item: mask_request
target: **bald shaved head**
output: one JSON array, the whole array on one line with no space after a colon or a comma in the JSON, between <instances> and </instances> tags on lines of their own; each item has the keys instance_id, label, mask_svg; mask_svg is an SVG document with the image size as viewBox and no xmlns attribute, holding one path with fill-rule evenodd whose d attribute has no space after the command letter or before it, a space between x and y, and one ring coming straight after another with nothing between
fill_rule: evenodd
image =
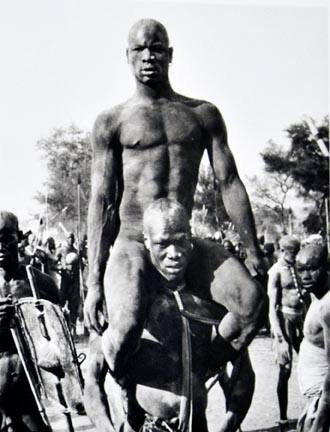
<instances>
[{"instance_id":1,"label":"bald shaved head","mask_svg":"<svg viewBox=\"0 0 330 432\"><path fill-rule=\"evenodd\" d=\"M327 259L327 252L326 248L322 245L314 243L316 244L309 244L303 247L298 253L296 258L297 264L308 264L320 266L326 265Z\"/></svg>"},{"instance_id":2,"label":"bald shaved head","mask_svg":"<svg viewBox=\"0 0 330 432\"><path fill-rule=\"evenodd\" d=\"M126 52L127 60L129 65L138 85L140 84L147 85L147 87L157 87L161 86L163 90L171 91L168 74L169 66L172 60L173 49L169 45L169 41L166 29L160 22L152 19L141 19L133 25L129 32L128 41L128 46Z\"/></svg>"},{"instance_id":3,"label":"bald shaved head","mask_svg":"<svg viewBox=\"0 0 330 432\"><path fill-rule=\"evenodd\" d=\"M172 226L176 229L190 234L190 229L189 218L187 213L185 209L180 203L175 200L170 199L166 198L162 198L155 201L148 206L144 213L143 220L143 230L146 235L149 231L150 227L161 222L166 226Z\"/></svg>"},{"instance_id":4,"label":"bald shaved head","mask_svg":"<svg viewBox=\"0 0 330 432\"><path fill-rule=\"evenodd\" d=\"M327 251L325 247L319 244L310 244L305 246L301 249L297 255L296 260L296 264L297 272L301 282L305 289L313 291L316 294L324 289L324 281L327 275Z\"/></svg>"},{"instance_id":5,"label":"bald shaved head","mask_svg":"<svg viewBox=\"0 0 330 432\"><path fill-rule=\"evenodd\" d=\"M285 236L281 238L279 243L281 251L282 250L293 250L298 252L298 251L300 247L300 242L295 236L289 235L285 235Z\"/></svg>"},{"instance_id":6,"label":"bald shaved head","mask_svg":"<svg viewBox=\"0 0 330 432\"><path fill-rule=\"evenodd\" d=\"M157 33L164 42L169 46L169 40L166 28L158 21L153 19L149 19L145 18L147 19L142 19L136 22L131 28L129 32L128 39L128 46L132 45L135 41L137 37L140 32Z\"/></svg>"},{"instance_id":7,"label":"bald shaved head","mask_svg":"<svg viewBox=\"0 0 330 432\"><path fill-rule=\"evenodd\" d=\"M149 252L151 262L158 271L168 282L175 283L182 280L189 260L192 248L189 218L185 209L178 201L165 198L154 201L144 212L143 223L145 245Z\"/></svg>"}]
</instances>

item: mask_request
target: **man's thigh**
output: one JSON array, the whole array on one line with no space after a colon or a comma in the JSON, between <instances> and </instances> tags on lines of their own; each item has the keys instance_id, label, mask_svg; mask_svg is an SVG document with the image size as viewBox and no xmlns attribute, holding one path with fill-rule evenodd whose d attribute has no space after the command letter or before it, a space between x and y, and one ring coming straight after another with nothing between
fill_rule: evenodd
<instances>
[{"instance_id":1,"label":"man's thigh","mask_svg":"<svg viewBox=\"0 0 330 432\"><path fill-rule=\"evenodd\" d=\"M132 328L136 326L141 327L144 317L146 306L148 300L146 282L146 253L143 244L138 242L126 239L118 238L115 243L110 255L107 265L104 281L104 289L107 308L108 313L109 327L119 331Z\"/></svg>"}]
</instances>

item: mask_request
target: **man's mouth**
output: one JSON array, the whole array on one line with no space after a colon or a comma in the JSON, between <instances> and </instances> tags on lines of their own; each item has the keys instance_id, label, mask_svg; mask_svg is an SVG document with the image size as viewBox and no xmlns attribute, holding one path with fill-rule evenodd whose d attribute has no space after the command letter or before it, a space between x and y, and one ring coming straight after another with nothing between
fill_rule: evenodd
<instances>
[{"instance_id":1,"label":"man's mouth","mask_svg":"<svg viewBox=\"0 0 330 432\"><path fill-rule=\"evenodd\" d=\"M313 282L311 281L302 281L302 284L304 288L311 288L313 286Z\"/></svg>"},{"instance_id":2,"label":"man's mouth","mask_svg":"<svg viewBox=\"0 0 330 432\"><path fill-rule=\"evenodd\" d=\"M181 264L177 264L173 265L168 265L166 266L166 270L171 273L176 273L182 271L183 267L183 265Z\"/></svg>"},{"instance_id":3,"label":"man's mouth","mask_svg":"<svg viewBox=\"0 0 330 432\"><path fill-rule=\"evenodd\" d=\"M157 72L158 71L154 68L145 68L141 70L142 75L150 76L156 74Z\"/></svg>"}]
</instances>

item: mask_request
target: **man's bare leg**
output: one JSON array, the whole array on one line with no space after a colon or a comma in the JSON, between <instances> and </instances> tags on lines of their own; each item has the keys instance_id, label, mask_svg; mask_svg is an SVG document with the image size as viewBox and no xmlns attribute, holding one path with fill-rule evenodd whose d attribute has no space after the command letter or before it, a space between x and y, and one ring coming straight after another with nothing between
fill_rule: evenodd
<instances>
[{"instance_id":1,"label":"man's bare leg","mask_svg":"<svg viewBox=\"0 0 330 432\"><path fill-rule=\"evenodd\" d=\"M289 379L291 375L291 364L281 365L280 363L279 367L279 371L277 387L277 394L279 406L280 416L280 427L282 421L284 425L287 421L288 393L288 385Z\"/></svg>"},{"instance_id":2,"label":"man's bare leg","mask_svg":"<svg viewBox=\"0 0 330 432\"><path fill-rule=\"evenodd\" d=\"M92 421L98 432L114 432L115 430L111 419L108 402L107 395L104 387L106 374L108 369L102 349L101 340L101 336L92 331L91 331L89 339L89 353L87 359L87 367L85 379L84 398L84 406L87 414L91 421Z\"/></svg>"},{"instance_id":3,"label":"man's bare leg","mask_svg":"<svg viewBox=\"0 0 330 432\"><path fill-rule=\"evenodd\" d=\"M226 384L226 389L223 389L225 394L226 402L226 414L223 422L220 427L219 432L229 432L238 430L246 415L251 405L254 392L255 382L255 376L248 353L246 350L234 363L232 372L228 382ZM221 387L223 387L220 382Z\"/></svg>"},{"instance_id":4,"label":"man's bare leg","mask_svg":"<svg viewBox=\"0 0 330 432\"><path fill-rule=\"evenodd\" d=\"M134 353L138 347L139 341L144 325L148 300L148 294L146 290L146 259L144 245L141 243L118 238L112 251L108 262L104 280L105 296L108 313L108 317L109 325L102 338L102 343L103 351L111 373L115 379L119 380L125 376L125 368L128 360Z\"/></svg>"}]
</instances>

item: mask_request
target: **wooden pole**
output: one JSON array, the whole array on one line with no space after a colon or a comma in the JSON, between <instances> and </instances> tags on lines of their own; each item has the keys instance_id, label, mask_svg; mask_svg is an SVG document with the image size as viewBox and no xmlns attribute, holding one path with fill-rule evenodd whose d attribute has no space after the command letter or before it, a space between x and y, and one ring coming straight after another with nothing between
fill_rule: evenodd
<instances>
[{"instance_id":1,"label":"wooden pole","mask_svg":"<svg viewBox=\"0 0 330 432\"><path fill-rule=\"evenodd\" d=\"M83 334L85 333L84 320L84 315L83 310L85 297L84 299L84 287L82 269L81 256L80 252L81 236L81 177L79 172L77 180L77 243L78 255L79 277L79 282L80 304L80 313L77 321L81 321L82 333Z\"/></svg>"}]
</instances>

